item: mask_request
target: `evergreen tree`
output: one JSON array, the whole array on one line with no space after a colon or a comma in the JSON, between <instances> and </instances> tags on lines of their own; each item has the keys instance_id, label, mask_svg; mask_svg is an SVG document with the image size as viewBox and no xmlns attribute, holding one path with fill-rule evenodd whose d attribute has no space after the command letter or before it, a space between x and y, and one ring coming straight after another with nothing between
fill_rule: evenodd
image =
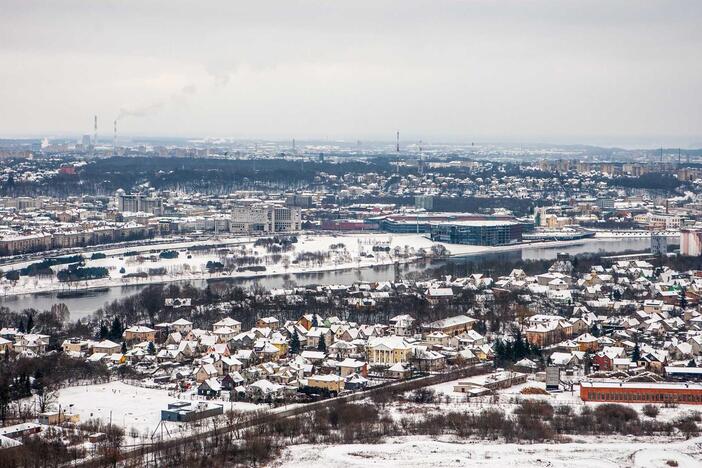
<instances>
[{"instance_id":1,"label":"evergreen tree","mask_svg":"<svg viewBox=\"0 0 702 468\"><path fill-rule=\"evenodd\" d=\"M150 355L154 355L156 354L156 350L155 346L153 342L149 342L148 346L147 347L147 351Z\"/></svg>"},{"instance_id":2,"label":"evergreen tree","mask_svg":"<svg viewBox=\"0 0 702 468\"><path fill-rule=\"evenodd\" d=\"M680 306L683 310L687 307L686 288L683 287L680 292L680 300L679 304Z\"/></svg>"},{"instance_id":3,"label":"evergreen tree","mask_svg":"<svg viewBox=\"0 0 702 468\"><path fill-rule=\"evenodd\" d=\"M102 323L99 330L98 335L98 339L103 340L109 337L110 333L110 332L107 326L103 323Z\"/></svg>"},{"instance_id":4,"label":"evergreen tree","mask_svg":"<svg viewBox=\"0 0 702 468\"><path fill-rule=\"evenodd\" d=\"M28 315L26 331L28 332L26 333L31 333L32 330L34 326L33 319L33 315L30 313L26 315Z\"/></svg>"},{"instance_id":5,"label":"evergreen tree","mask_svg":"<svg viewBox=\"0 0 702 468\"><path fill-rule=\"evenodd\" d=\"M127 347L126 342L123 341L121 347L121 352L122 354L126 354L127 352Z\"/></svg>"},{"instance_id":6,"label":"evergreen tree","mask_svg":"<svg viewBox=\"0 0 702 468\"><path fill-rule=\"evenodd\" d=\"M632 354L632 361L636 362L640 361L641 358L641 354L638 341L637 343L636 341Z\"/></svg>"},{"instance_id":7,"label":"evergreen tree","mask_svg":"<svg viewBox=\"0 0 702 468\"><path fill-rule=\"evenodd\" d=\"M115 317L112 323L112 326L110 332L110 338L114 340L119 340L122 338L123 328L121 323L118 317Z\"/></svg>"},{"instance_id":8,"label":"evergreen tree","mask_svg":"<svg viewBox=\"0 0 702 468\"><path fill-rule=\"evenodd\" d=\"M320 335L317 350L322 352L326 352L326 343L323 335Z\"/></svg>"},{"instance_id":9,"label":"evergreen tree","mask_svg":"<svg viewBox=\"0 0 702 468\"><path fill-rule=\"evenodd\" d=\"M529 350L528 345L526 345L519 330L517 330L515 334L515 339L514 339L512 352L513 356L513 361L517 361L523 358L527 355Z\"/></svg>"},{"instance_id":10,"label":"evergreen tree","mask_svg":"<svg viewBox=\"0 0 702 468\"><path fill-rule=\"evenodd\" d=\"M20 333L25 333L26 330L24 324L24 320L20 319L19 323L18 330Z\"/></svg>"},{"instance_id":11,"label":"evergreen tree","mask_svg":"<svg viewBox=\"0 0 702 468\"><path fill-rule=\"evenodd\" d=\"M692 368L697 367L694 359L692 359L688 362L687 367L688 367Z\"/></svg>"},{"instance_id":12,"label":"evergreen tree","mask_svg":"<svg viewBox=\"0 0 702 468\"><path fill-rule=\"evenodd\" d=\"M297 332L297 330L294 330L290 343L290 350L291 354L299 354L300 350L300 341L299 336Z\"/></svg>"},{"instance_id":13,"label":"evergreen tree","mask_svg":"<svg viewBox=\"0 0 702 468\"><path fill-rule=\"evenodd\" d=\"M317 315L318 314L313 314L312 317L311 326L315 328L319 326L318 324Z\"/></svg>"},{"instance_id":14,"label":"evergreen tree","mask_svg":"<svg viewBox=\"0 0 702 468\"><path fill-rule=\"evenodd\" d=\"M501 339L496 339L494 346L494 358L495 366L499 366L504 361L505 347Z\"/></svg>"}]
</instances>

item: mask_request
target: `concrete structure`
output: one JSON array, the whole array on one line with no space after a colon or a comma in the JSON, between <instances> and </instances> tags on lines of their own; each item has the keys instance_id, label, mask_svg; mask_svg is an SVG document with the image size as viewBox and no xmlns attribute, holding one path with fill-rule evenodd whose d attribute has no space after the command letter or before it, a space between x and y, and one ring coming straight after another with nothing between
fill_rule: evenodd
<instances>
[{"instance_id":1,"label":"concrete structure","mask_svg":"<svg viewBox=\"0 0 702 468\"><path fill-rule=\"evenodd\" d=\"M702 228L698 227L697 228L681 229L680 251L682 255L695 256L700 256L702 253Z\"/></svg>"}]
</instances>

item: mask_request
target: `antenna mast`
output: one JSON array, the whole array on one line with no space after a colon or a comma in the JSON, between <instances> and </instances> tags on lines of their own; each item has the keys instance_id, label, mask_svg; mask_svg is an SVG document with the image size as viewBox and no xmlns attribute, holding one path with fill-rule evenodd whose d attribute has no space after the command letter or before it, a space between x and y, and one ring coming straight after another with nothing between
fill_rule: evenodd
<instances>
[{"instance_id":1,"label":"antenna mast","mask_svg":"<svg viewBox=\"0 0 702 468\"><path fill-rule=\"evenodd\" d=\"M98 117L96 114L94 117L94 130L93 147L96 148L97 146L98 123Z\"/></svg>"}]
</instances>

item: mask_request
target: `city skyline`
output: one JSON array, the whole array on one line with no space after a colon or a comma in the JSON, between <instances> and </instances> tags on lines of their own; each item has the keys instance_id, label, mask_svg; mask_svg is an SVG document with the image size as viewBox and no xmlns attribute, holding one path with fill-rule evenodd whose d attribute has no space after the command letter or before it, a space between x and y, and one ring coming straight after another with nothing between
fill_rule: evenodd
<instances>
[{"instance_id":1,"label":"city skyline","mask_svg":"<svg viewBox=\"0 0 702 468\"><path fill-rule=\"evenodd\" d=\"M702 101L695 88L702 78L702 66L696 58L702 34L696 26L702 7L696 2L568 2L553 8L553 2L411 2L362 2L344 6L310 1L269 3L257 5L223 2L194 6L189 2L104 2L89 5L68 1L55 4L1 0L0 55L4 63L13 63L0 76L0 100L5 110L0 116L1 137L92 135L92 115L100 115L100 135L112 135L112 121L118 119L120 136L229 137L242 139L389 140L398 128L404 141L546 143L653 148L663 146L688 148L701 146Z\"/></svg>"}]
</instances>

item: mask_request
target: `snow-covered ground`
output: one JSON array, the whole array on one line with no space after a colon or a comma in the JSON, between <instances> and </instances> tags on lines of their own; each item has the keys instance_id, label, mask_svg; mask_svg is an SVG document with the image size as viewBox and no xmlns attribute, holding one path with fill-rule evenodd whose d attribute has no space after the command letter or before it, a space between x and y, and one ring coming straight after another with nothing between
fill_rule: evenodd
<instances>
[{"instance_id":1,"label":"snow-covered ground","mask_svg":"<svg viewBox=\"0 0 702 468\"><path fill-rule=\"evenodd\" d=\"M159 424L162 409L167 409L168 404L177 401L188 401L195 397L190 394L174 394L166 390L146 388L131 385L118 381L102 384L69 387L58 391L58 399L55 406L61 405L62 410L79 414L82 423L92 419L100 419L104 424L110 421L114 424L123 427L128 436L132 428L137 430L140 436L150 436ZM249 411L268 408L267 406L241 402L233 402L213 400L206 400L210 402L222 404L225 410ZM166 424L174 434L182 431L181 427L186 425L170 422Z\"/></svg>"},{"instance_id":2,"label":"snow-covered ground","mask_svg":"<svg viewBox=\"0 0 702 468\"><path fill-rule=\"evenodd\" d=\"M522 244L494 247L437 243L420 234L402 234L371 233L367 234L300 234L292 252L281 253L281 257L276 263L263 247L255 247L253 239L241 237L229 237L196 242L160 244L111 250L92 248L83 253L86 267L106 267L110 277L80 282L62 283L55 277L22 277L15 283L4 278L0 280L0 294L7 296L44 292L78 290L130 285L216 278L239 277L251 278L287 274L329 271L413 262L421 257L421 249L428 253L434 245L443 245L452 257L520 249L531 244ZM213 252L189 250L194 245L228 244L231 258L245 256L258 256L266 270L261 272L237 271L222 273L210 273L206 267L208 261L224 262L226 256ZM300 253L328 253L329 257L322 261L292 263ZM123 278L125 274L147 272L155 268L166 268L166 275L151 275L147 278ZM538 247L556 247L576 244L581 241L538 242ZM178 250L179 258L171 259L158 258L158 254L165 250ZM3 265L4 271L21 268L32 262L25 262ZM108 257L103 259L88 260L93 252L104 252ZM373 246L390 246L391 252L373 251ZM139 256L123 256L127 251L139 251ZM67 266L54 267L57 271Z\"/></svg>"},{"instance_id":3,"label":"snow-covered ground","mask_svg":"<svg viewBox=\"0 0 702 468\"><path fill-rule=\"evenodd\" d=\"M316 466L353 468L358 467L387 467L422 468L457 467L461 466L507 468L517 467L588 468L626 467L639 468L667 468L671 466L690 468L702 466L700 447L702 438L681 442L666 443L629 441L606 443L584 438L572 443L556 444L503 444L484 441L470 441L447 438L434 439L418 436L391 438L380 444L352 444L327 446L311 445L292 446L285 450L274 466L292 468Z\"/></svg>"}]
</instances>

